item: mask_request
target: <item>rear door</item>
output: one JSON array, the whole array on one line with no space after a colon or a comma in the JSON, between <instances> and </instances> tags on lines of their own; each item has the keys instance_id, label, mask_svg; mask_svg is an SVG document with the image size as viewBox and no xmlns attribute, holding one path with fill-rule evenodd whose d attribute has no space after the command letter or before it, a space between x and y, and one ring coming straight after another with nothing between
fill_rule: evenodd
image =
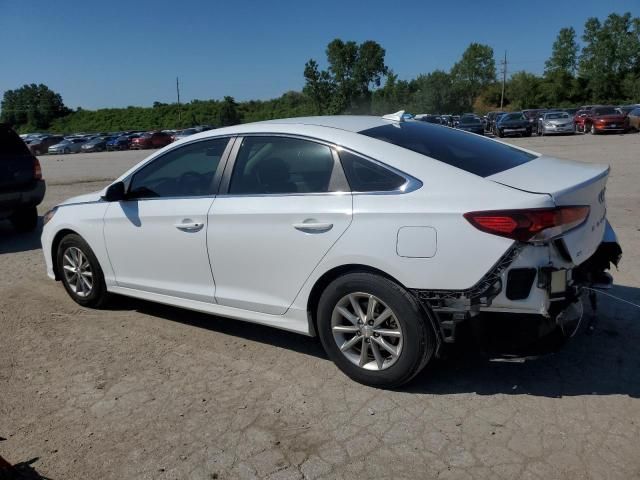
<instances>
[{"instance_id":1,"label":"rear door","mask_svg":"<svg viewBox=\"0 0 640 480\"><path fill-rule=\"evenodd\" d=\"M352 198L338 158L330 146L310 140L281 136L251 136L236 140L235 159L226 171L221 192L211 208L208 224L208 247L216 283L216 301L223 305L271 314L284 314L291 304L305 281L319 262L349 226L352 216Z\"/></svg>"},{"instance_id":2,"label":"rear door","mask_svg":"<svg viewBox=\"0 0 640 480\"><path fill-rule=\"evenodd\" d=\"M610 167L605 165L589 164L543 156L524 164L495 174L486 178L502 184L533 193L544 193L551 195L557 206L589 206L590 212L586 222L579 227L563 235L563 240L574 262L579 265L593 254L603 239L606 222L606 208L605 191Z\"/></svg>"},{"instance_id":3,"label":"rear door","mask_svg":"<svg viewBox=\"0 0 640 480\"><path fill-rule=\"evenodd\" d=\"M17 190L32 183L34 179L34 159L24 142L8 125L0 124L0 191L4 191Z\"/></svg>"}]
</instances>

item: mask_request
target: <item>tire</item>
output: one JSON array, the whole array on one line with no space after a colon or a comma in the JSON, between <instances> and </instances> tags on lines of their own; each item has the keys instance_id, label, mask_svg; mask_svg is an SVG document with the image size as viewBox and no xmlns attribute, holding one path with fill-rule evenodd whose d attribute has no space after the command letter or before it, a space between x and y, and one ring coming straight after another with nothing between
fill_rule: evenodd
<instances>
[{"instance_id":1,"label":"tire","mask_svg":"<svg viewBox=\"0 0 640 480\"><path fill-rule=\"evenodd\" d=\"M595 127L595 124L592 123L590 127L589 132L590 133L593 135L596 135L597 133L597 131Z\"/></svg>"},{"instance_id":2,"label":"tire","mask_svg":"<svg viewBox=\"0 0 640 480\"><path fill-rule=\"evenodd\" d=\"M75 302L85 307L99 308L107 303L110 296L107 291L103 273L97 258L87 243L78 234L69 234L62 239L56 253L56 259L58 271L66 291ZM92 276L79 275L75 273L70 273L67 267L80 265L85 275L88 271ZM81 276L87 281L81 281Z\"/></svg>"},{"instance_id":3,"label":"tire","mask_svg":"<svg viewBox=\"0 0 640 480\"><path fill-rule=\"evenodd\" d=\"M504 133L499 129L497 129L497 135L499 138L503 138L504 137Z\"/></svg>"},{"instance_id":4,"label":"tire","mask_svg":"<svg viewBox=\"0 0 640 480\"><path fill-rule=\"evenodd\" d=\"M365 272L355 272L339 277L326 287L320 298L317 312L318 330L321 342L330 359L350 378L360 383L374 387L391 388L405 384L418 374L433 356L436 346L436 335L424 311L411 294L398 284L382 276ZM382 316L383 312L391 312L378 327L366 318L372 297L375 299L373 312L374 320ZM360 306L360 315L356 312L355 303ZM339 346L349 345L343 352ZM385 344L398 354L393 355ZM364 347L367 356L361 356ZM340 312L346 311L347 317Z\"/></svg>"},{"instance_id":5,"label":"tire","mask_svg":"<svg viewBox=\"0 0 640 480\"><path fill-rule=\"evenodd\" d=\"M37 227L38 221L37 207L26 207L18 210L11 215L10 221L15 229L19 232L24 233L33 231Z\"/></svg>"}]
</instances>

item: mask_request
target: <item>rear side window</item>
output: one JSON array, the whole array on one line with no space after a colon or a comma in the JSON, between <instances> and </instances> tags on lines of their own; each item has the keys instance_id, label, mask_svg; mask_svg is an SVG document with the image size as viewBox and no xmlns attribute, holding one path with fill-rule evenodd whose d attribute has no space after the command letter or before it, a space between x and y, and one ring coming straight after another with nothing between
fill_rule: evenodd
<instances>
[{"instance_id":1,"label":"rear side window","mask_svg":"<svg viewBox=\"0 0 640 480\"><path fill-rule=\"evenodd\" d=\"M344 150L338 153L349 184L353 192L377 192L394 191L398 189L408 181L400 175L399 175L385 167Z\"/></svg>"},{"instance_id":2,"label":"rear side window","mask_svg":"<svg viewBox=\"0 0 640 480\"><path fill-rule=\"evenodd\" d=\"M275 194L320 193L335 191L333 178L335 164L332 152L328 146L314 142L295 138L261 136L257 137L246 137L240 147L229 187L229 194Z\"/></svg>"},{"instance_id":3,"label":"rear side window","mask_svg":"<svg viewBox=\"0 0 640 480\"><path fill-rule=\"evenodd\" d=\"M9 127L5 125L0 125L0 157L22 155L29 155L29 150L21 138Z\"/></svg>"},{"instance_id":4,"label":"rear side window","mask_svg":"<svg viewBox=\"0 0 640 480\"><path fill-rule=\"evenodd\" d=\"M533 160L536 156L505 144L486 139L477 135L472 135L459 130L443 128L426 123L410 121L379 126L358 133L393 144L424 155L482 177L486 177L515 167Z\"/></svg>"}]
</instances>

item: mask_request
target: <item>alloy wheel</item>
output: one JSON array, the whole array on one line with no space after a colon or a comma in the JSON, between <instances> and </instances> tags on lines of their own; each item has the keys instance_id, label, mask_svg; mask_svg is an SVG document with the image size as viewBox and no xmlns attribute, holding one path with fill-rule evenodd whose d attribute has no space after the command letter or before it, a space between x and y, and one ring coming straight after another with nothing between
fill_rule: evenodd
<instances>
[{"instance_id":1,"label":"alloy wheel","mask_svg":"<svg viewBox=\"0 0 640 480\"><path fill-rule=\"evenodd\" d=\"M331 325L333 337L339 349L346 358L354 364L366 370L384 370L395 364L401 354L403 345L403 334L401 326L392 309L374 295L361 292L347 294L339 300L333 310L331 320Z\"/></svg>"},{"instance_id":2,"label":"alloy wheel","mask_svg":"<svg viewBox=\"0 0 640 480\"><path fill-rule=\"evenodd\" d=\"M70 289L79 297L84 298L91 294L93 287L93 273L90 262L84 253L79 248L71 246L65 250L63 256L63 268L65 279Z\"/></svg>"}]
</instances>

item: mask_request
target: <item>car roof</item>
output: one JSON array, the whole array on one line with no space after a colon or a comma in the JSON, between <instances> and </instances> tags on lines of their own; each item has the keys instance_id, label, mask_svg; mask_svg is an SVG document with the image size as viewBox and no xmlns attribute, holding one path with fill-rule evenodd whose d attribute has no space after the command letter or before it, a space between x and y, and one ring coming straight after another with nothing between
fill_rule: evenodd
<instances>
[{"instance_id":1,"label":"car roof","mask_svg":"<svg viewBox=\"0 0 640 480\"><path fill-rule=\"evenodd\" d=\"M378 116L354 115L337 115L333 116L317 116L290 118L264 121L260 122L255 122L256 125L265 124L309 125L333 128L354 132L359 132L368 129L393 123L393 120L384 119Z\"/></svg>"}]
</instances>

